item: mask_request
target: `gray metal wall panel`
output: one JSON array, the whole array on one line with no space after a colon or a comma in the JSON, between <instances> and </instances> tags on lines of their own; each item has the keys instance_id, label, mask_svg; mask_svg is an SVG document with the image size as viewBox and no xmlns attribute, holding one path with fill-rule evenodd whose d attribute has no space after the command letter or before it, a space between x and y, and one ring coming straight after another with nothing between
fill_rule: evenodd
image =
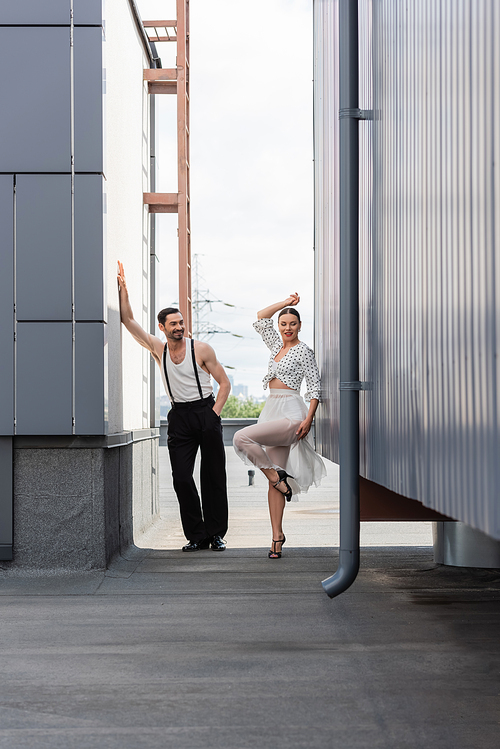
<instances>
[{"instance_id":1,"label":"gray metal wall panel","mask_svg":"<svg viewBox=\"0 0 500 749\"><path fill-rule=\"evenodd\" d=\"M106 310L105 299L105 262L103 220L103 178L99 175L76 175L74 203L75 207L75 255L74 259L75 273L75 320L100 321L105 321Z\"/></svg>"},{"instance_id":2,"label":"gray metal wall panel","mask_svg":"<svg viewBox=\"0 0 500 749\"><path fill-rule=\"evenodd\" d=\"M11 437L0 437L0 560L7 560L12 558L13 531L13 450Z\"/></svg>"},{"instance_id":3,"label":"gray metal wall panel","mask_svg":"<svg viewBox=\"0 0 500 749\"><path fill-rule=\"evenodd\" d=\"M495 218L500 214L500 180L497 166L500 149L500 49L500 5L493 0L373 0L373 106L375 114L372 145L366 123L360 123L360 245L361 379L373 381L373 391L361 393L362 475L500 539L500 507L496 497L500 480L498 326L500 299L499 236ZM328 297L336 310L338 289L327 270L336 261L335 202L325 181L316 210L317 230L317 275L323 300L317 315L322 348L336 347L338 340L325 311ZM360 1L360 107L369 108L370 0ZM316 141L317 172L333 161L326 149L336 139L336 114L315 107L316 129L333 132L328 144ZM327 436L328 418L337 418L333 409L320 412L320 434ZM323 51L322 75L330 75L329 51ZM335 427L324 454L336 454ZM316 15L332 4L316 2ZM330 201L330 211L324 211L324 201ZM328 381L333 390L336 384L335 376Z\"/></svg>"},{"instance_id":4,"label":"gray metal wall panel","mask_svg":"<svg viewBox=\"0 0 500 749\"><path fill-rule=\"evenodd\" d=\"M339 176L335 166L338 161L339 146L337 125L339 92L338 85L338 0L316 0L314 4L314 115L315 191L315 351L322 380L321 402L316 421L316 443L319 451L331 460L338 460L339 400L338 396L339 366L338 334L339 330L339 257L338 253L339 229L337 219L339 208Z\"/></svg>"},{"instance_id":5,"label":"gray metal wall panel","mask_svg":"<svg viewBox=\"0 0 500 749\"><path fill-rule=\"evenodd\" d=\"M102 323L77 323L75 335L75 425L76 433L80 435L90 434L97 435L107 434L107 362L106 325Z\"/></svg>"},{"instance_id":6,"label":"gray metal wall panel","mask_svg":"<svg viewBox=\"0 0 500 749\"><path fill-rule=\"evenodd\" d=\"M103 0L74 0L74 21L75 25L82 24L92 24L101 25L103 10L102 12Z\"/></svg>"},{"instance_id":7,"label":"gray metal wall panel","mask_svg":"<svg viewBox=\"0 0 500 749\"><path fill-rule=\"evenodd\" d=\"M372 277L371 255L373 178L372 169L373 157L372 148L373 122L363 120L359 125L359 170L360 174L359 207L360 222L359 245L360 303L360 355L359 362L363 380L370 382L373 377L371 363L372 295L371 297ZM372 90L372 0L358 0L359 28L359 107L368 110L373 109ZM363 391L360 397L360 449L361 463L369 461L370 455L370 439L372 427L371 419L372 397L371 391Z\"/></svg>"},{"instance_id":8,"label":"gray metal wall panel","mask_svg":"<svg viewBox=\"0 0 500 749\"><path fill-rule=\"evenodd\" d=\"M70 24L70 0L15 0L13 1L5 0L1 3L0 12L0 25L8 24L23 25L27 24L34 25L38 24L51 25Z\"/></svg>"},{"instance_id":9,"label":"gray metal wall panel","mask_svg":"<svg viewBox=\"0 0 500 749\"><path fill-rule=\"evenodd\" d=\"M18 435L49 435L54 434L65 435L72 433L72 324L68 323L19 323L17 327L17 364L16 371L17 387L16 406Z\"/></svg>"},{"instance_id":10,"label":"gray metal wall panel","mask_svg":"<svg viewBox=\"0 0 500 749\"><path fill-rule=\"evenodd\" d=\"M0 368L0 434L7 435L13 434L14 404L14 295L14 243L13 236L14 214L14 196L13 177L9 175L0 175L0 322L0 350L2 354L2 364Z\"/></svg>"},{"instance_id":11,"label":"gray metal wall panel","mask_svg":"<svg viewBox=\"0 0 500 749\"><path fill-rule=\"evenodd\" d=\"M101 27L80 28L76 27L74 31L74 131L75 153L75 171L102 173L103 169L103 94L102 31Z\"/></svg>"},{"instance_id":12,"label":"gray metal wall panel","mask_svg":"<svg viewBox=\"0 0 500 749\"><path fill-rule=\"evenodd\" d=\"M1 170L5 172L69 172L71 168L70 153L70 28L0 27L0 99L3 103L0 121L0 158ZM29 86L22 84L29 81Z\"/></svg>"},{"instance_id":13,"label":"gray metal wall panel","mask_svg":"<svg viewBox=\"0 0 500 749\"><path fill-rule=\"evenodd\" d=\"M441 1L400 3L390 0L374 2L374 99L383 116L375 122L375 211L377 218L373 249L376 272L373 288L377 385L373 396L378 402L369 477L440 511L500 538L496 493L500 474L498 460L497 352L498 282L495 260L499 247L494 218L499 209L494 163L498 149L498 66L495 62L495 40L500 32L500 10L495 2Z\"/></svg>"},{"instance_id":14,"label":"gray metal wall panel","mask_svg":"<svg viewBox=\"0 0 500 749\"><path fill-rule=\"evenodd\" d=\"M16 222L17 314L18 320L72 320L71 302L71 179L69 175L18 175L16 191Z\"/></svg>"}]
</instances>

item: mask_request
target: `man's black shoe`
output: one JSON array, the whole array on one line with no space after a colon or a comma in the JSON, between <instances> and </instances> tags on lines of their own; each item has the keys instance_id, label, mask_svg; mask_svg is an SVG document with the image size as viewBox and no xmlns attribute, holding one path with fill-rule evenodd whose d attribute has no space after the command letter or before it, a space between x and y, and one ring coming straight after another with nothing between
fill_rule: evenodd
<instances>
[{"instance_id":1,"label":"man's black shoe","mask_svg":"<svg viewBox=\"0 0 500 749\"><path fill-rule=\"evenodd\" d=\"M224 551L226 548L226 544L224 540L219 536L215 535L211 537L210 544L212 550L215 551Z\"/></svg>"},{"instance_id":2,"label":"man's black shoe","mask_svg":"<svg viewBox=\"0 0 500 749\"><path fill-rule=\"evenodd\" d=\"M210 544L210 538L206 538L199 541L190 542L186 545L182 547L182 552L192 552L209 548Z\"/></svg>"}]
</instances>

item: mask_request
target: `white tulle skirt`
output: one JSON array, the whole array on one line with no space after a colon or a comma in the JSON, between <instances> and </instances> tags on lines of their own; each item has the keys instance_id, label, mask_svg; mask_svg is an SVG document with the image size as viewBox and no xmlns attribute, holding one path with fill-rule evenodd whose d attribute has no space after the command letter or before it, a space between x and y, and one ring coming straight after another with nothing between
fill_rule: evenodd
<instances>
[{"instance_id":1,"label":"white tulle skirt","mask_svg":"<svg viewBox=\"0 0 500 749\"><path fill-rule=\"evenodd\" d=\"M239 457L248 465L254 465L259 468L284 468L294 479L288 479L296 502L296 495L307 491L311 485L318 486L327 472L322 458L315 452L312 438L310 434L302 440L297 440L296 432L301 422L307 417L308 409L303 399L297 391L282 389L272 389L257 423L238 431L234 437L234 448Z\"/></svg>"}]
</instances>

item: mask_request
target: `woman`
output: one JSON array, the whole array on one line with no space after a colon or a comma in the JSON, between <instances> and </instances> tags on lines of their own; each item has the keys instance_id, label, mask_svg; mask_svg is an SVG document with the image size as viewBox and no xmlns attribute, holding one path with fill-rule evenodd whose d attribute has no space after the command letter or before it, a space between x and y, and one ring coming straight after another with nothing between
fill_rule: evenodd
<instances>
[{"instance_id":1,"label":"woman","mask_svg":"<svg viewBox=\"0 0 500 749\"><path fill-rule=\"evenodd\" d=\"M299 294L295 293L282 302L278 302L258 312L258 319L254 326L271 352L267 376L263 379L264 389L270 386L270 393L257 424L239 430L234 437L234 448L243 462L257 466L269 480L268 500L272 530L272 546L268 554L270 559L280 558L282 547L286 540L282 527L285 499L289 501L297 493L306 492L312 484L318 485L326 472L322 459L314 450L309 432L319 401L320 377L313 351L299 339L301 324L299 313L294 307L300 302ZM307 387L305 399L311 401L308 410L300 394L300 387L305 376ZM278 334L271 319L278 310Z\"/></svg>"}]
</instances>

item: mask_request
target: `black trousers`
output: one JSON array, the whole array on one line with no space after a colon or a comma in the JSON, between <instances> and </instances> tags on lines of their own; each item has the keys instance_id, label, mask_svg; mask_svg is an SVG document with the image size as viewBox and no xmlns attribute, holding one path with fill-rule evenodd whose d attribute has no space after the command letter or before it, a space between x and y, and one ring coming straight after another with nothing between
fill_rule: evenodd
<instances>
[{"instance_id":1,"label":"black trousers","mask_svg":"<svg viewBox=\"0 0 500 749\"><path fill-rule=\"evenodd\" d=\"M228 511L225 460L221 419L213 410L214 399L211 397L190 403L177 403L168 413L168 446L172 469L173 485L179 502L182 526L187 539L192 542L203 540L208 536L218 535L224 536L227 531ZM201 450L201 468L200 472L201 494L201 502L193 477L194 466L198 448Z\"/></svg>"}]
</instances>

